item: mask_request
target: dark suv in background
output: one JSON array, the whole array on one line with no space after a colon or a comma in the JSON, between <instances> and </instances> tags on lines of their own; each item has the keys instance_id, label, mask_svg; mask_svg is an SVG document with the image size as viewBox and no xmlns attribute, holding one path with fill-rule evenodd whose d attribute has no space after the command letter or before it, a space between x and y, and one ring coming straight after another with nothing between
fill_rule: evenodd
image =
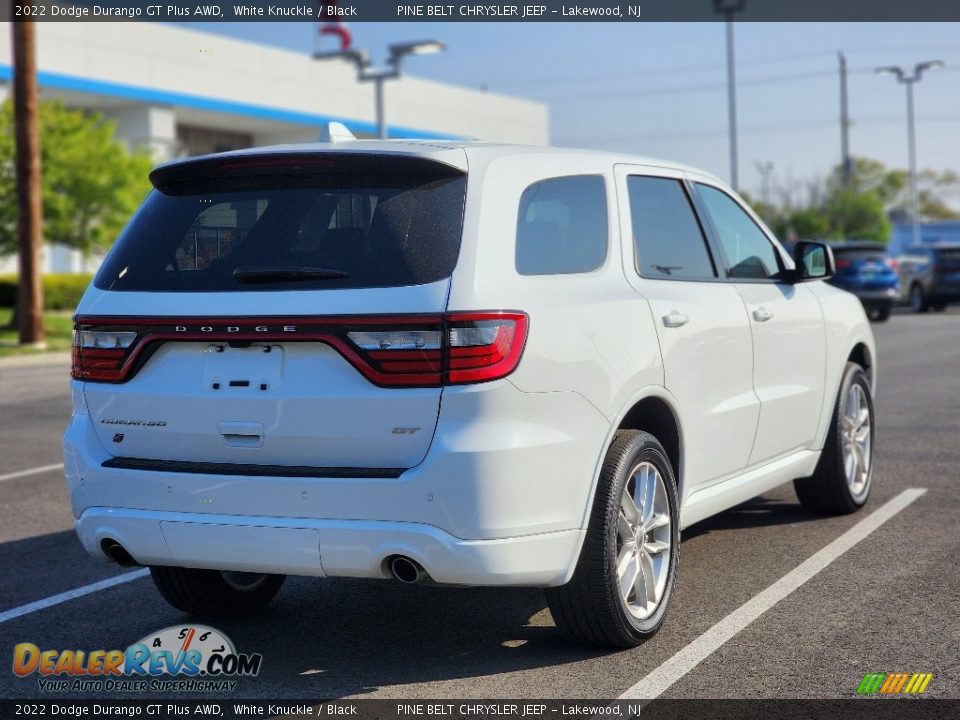
<instances>
[{"instance_id":1,"label":"dark suv in background","mask_svg":"<svg viewBox=\"0 0 960 720\"><path fill-rule=\"evenodd\" d=\"M911 307L916 312L925 312L929 309L943 310L949 302L960 302L960 243L931 245L918 245L908 246L898 258L900 279Z\"/></svg>"},{"instance_id":2,"label":"dark suv in background","mask_svg":"<svg viewBox=\"0 0 960 720\"><path fill-rule=\"evenodd\" d=\"M892 305L900 300L900 285L895 262L886 256L884 247L872 241L853 241L847 242L830 243L835 259L835 274L828 282L857 296L861 301L868 317L875 321L884 321L888 319Z\"/></svg>"}]
</instances>

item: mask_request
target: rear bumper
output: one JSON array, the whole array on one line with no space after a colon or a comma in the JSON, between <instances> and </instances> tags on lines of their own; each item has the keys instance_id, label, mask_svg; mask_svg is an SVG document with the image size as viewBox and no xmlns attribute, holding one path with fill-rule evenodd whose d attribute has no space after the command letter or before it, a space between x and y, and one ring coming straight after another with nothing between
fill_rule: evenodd
<instances>
[{"instance_id":1,"label":"rear bumper","mask_svg":"<svg viewBox=\"0 0 960 720\"><path fill-rule=\"evenodd\" d=\"M506 381L446 390L435 436L425 461L395 477L299 477L205 474L104 467L110 456L99 442L81 401L64 438L65 469L78 533L88 551L103 558L100 543L107 538L118 541L140 563L295 574L385 578L384 560L397 553L414 558L437 582L476 585L556 585L567 581L575 565L590 504L590 491L609 430L609 421L576 392L524 393Z\"/></svg>"},{"instance_id":2,"label":"rear bumper","mask_svg":"<svg viewBox=\"0 0 960 720\"><path fill-rule=\"evenodd\" d=\"M564 583L579 550L582 532L574 530L494 540L464 541L429 525L380 521L316 520L162 512L111 508L88 508L77 521L76 530L86 550L94 556L104 557L100 544L106 539L117 541L141 564L303 575L374 578L391 578L386 566L389 557L400 554L418 561L434 581L444 584L550 586Z\"/></svg>"},{"instance_id":3,"label":"rear bumper","mask_svg":"<svg viewBox=\"0 0 960 720\"><path fill-rule=\"evenodd\" d=\"M891 303L899 301L900 297L900 293L898 289L894 288L869 290L851 289L847 290L858 297L864 303Z\"/></svg>"}]
</instances>

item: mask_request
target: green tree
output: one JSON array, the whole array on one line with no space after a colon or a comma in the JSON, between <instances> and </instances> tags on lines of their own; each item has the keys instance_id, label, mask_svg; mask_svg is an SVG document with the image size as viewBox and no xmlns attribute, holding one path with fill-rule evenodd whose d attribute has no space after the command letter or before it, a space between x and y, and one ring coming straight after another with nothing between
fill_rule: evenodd
<instances>
[{"instance_id":1,"label":"green tree","mask_svg":"<svg viewBox=\"0 0 960 720\"><path fill-rule=\"evenodd\" d=\"M891 226L886 216L883 202L878 191L859 191L841 188L833 188L826 198L824 210L829 235L833 237L863 240L871 240L885 245L890 239Z\"/></svg>"},{"instance_id":2,"label":"green tree","mask_svg":"<svg viewBox=\"0 0 960 720\"><path fill-rule=\"evenodd\" d=\"M86 254L108 248L131 214L142 200L149 188L148 174L152 163L148 153L143 150L129 151L115 136L115 125L100 115L66 108L58 102L42 102L40 108L40 125L44 230L44 241L70 246ZM17 244L17 212L14 173L15 156L12 103L8 101L0 105L0 254L15 252Z\"/></svg>"}]
</instances>

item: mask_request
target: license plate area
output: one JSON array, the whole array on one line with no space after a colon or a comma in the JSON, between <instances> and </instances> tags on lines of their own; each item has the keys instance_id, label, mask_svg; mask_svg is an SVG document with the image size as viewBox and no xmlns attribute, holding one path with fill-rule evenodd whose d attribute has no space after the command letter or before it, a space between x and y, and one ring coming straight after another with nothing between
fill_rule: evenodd
<instances>
[{"instance_id":1,"label":"license plate area","mask_svg":"<svg viewBox=\"0 0 960 720\"><path fill-rule=\"evenodd\" d=\"M202 351L204 357L202 386L206 390L218 393L255 395L279 388L282 384L284 353L282 346L267 344L253 344L247 347L232 347L224 342L207 345Z\"/></svg>"}]
</instances>

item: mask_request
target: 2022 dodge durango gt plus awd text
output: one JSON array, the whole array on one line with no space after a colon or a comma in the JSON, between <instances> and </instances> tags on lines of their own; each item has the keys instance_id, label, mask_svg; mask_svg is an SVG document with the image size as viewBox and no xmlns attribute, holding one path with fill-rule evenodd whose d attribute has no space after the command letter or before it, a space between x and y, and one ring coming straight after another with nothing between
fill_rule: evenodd
<instances>
[{"instance_id":1,"label":"2022 dodge durango gt plus awd text","mask_svg":"<svg viewBox=\"0 0 960 720\"><path fill-rule=\"evenodd\" d=\"M159 591L176 609L205 616L254 612L274 598L286 574L433 581L440 584L544 586L555 622L576 639L615 646L635 646L661 626L676 578L681 529L791 480L804 507L820 513L850 513L867 503L873 472L875 349L869 324L856 297L821 281L832 274L831 250L820 243L799 243L791 259L745 203L717 179L694 169L646 159L591 152L478 144L345 140L197 157L161 166L150 175L155 188L119 238L77 309L72 388L74 411L64 442L67 479L80 540L94 556L149 567Z\"/></svg>"}]
</instances>

